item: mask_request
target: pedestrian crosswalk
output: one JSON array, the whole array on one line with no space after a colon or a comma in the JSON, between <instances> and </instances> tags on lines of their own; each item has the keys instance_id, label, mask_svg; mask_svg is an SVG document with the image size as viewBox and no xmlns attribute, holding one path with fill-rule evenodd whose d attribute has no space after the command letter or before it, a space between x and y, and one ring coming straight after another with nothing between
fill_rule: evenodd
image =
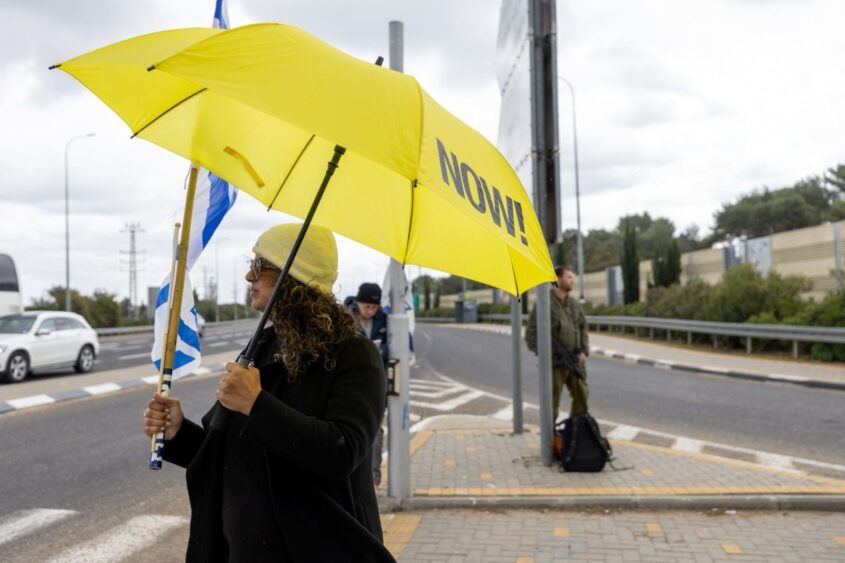
<instances>
[{"instance_id":1,"label":"pedestrian crosswalk","mask_svg":"<svg viewBox=\"0 0 845 563\"><path fill-rule=\"evenodd\" d=\"M74 530L74 519L85 515L77 511L55 508L35 508L13 512L7 515L0 515L0 560L31 560L35 558L46 560L50 563L91 563L148 560L143 554L167 533L180 529L187 530L188 518L179 516L150 514L131 517L86 538L78 538ZM30 557L15 545L18 543L32 546L33 542L25 542L37 538L37 553Z\"/></svg>"}]
</instances>

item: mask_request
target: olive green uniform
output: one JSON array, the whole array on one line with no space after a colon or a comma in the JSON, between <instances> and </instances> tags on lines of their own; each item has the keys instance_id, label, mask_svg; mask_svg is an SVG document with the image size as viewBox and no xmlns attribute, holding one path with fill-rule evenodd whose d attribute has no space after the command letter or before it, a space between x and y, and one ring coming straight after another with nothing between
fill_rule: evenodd
<instances>
[{"instance_id":1,"label":"olive green uniform","mask_svg":"<svg viewBox=\"0 0 845 563\"><path fill-rule=\"evenodd\" d=\"M551 295L550 304L551 336L568 351L589 354L588 334L585 317L576 299L568 296L564 300L560 300L552 289ZM552 376L553 417L557 418L562 388L566 385L572 400L570 414L583 414L588 411L587 402L589 391L586 381L579 378L570 370L564 367L553 367ZM525 338L527 346L533 352L537 354L536 303L531 312L526 329ZM582 372L586 375L586 366L582 364Z\"/></svg>"}]
</instances>

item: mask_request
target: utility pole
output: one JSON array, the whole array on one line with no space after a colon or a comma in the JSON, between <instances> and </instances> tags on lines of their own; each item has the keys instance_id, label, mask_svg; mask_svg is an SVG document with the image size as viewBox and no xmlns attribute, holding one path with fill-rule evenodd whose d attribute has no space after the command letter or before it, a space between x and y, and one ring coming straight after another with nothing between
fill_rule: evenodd
<instances>
[{"instance_id":1,"label":"utility pole","mask_svg":"<svg viewBox=\"0 0 845 563\"><path fill-rule=\"evenodd\" d=\"M395 368L398 380L394 392L388 398L388 496L395 498L408 498L411 492L410 471L410 422L409 417L410 379L409 320L405 313L403 295L406 282L402 264L391 258L388 270L391 284L390 301L391 310L388 319L388 344L391 356L398 359L399 363ZM403 52L404 46L403 23L399 21L389 21L389 65L392 70L403 72Z\"/></svg>"},{"instance_id":2,"label":"utility pole","mask_svg":"<svg viewBox=\"0 0 845 563\"><path fill-rule=\"evenodd\" d=\"M133 319L137 318L137 305L138 301L137 292L137 272L139 268L137 256L145 251L138 251L136 247L136 233L144 232L139 223L127 223L121 232L126 233L128 232L130 236L130 247L129 251L119 251L123 254L128 255L129 286L130 313Z\"/></svg>"},{"instance_id":3,"label":"utility pole","mask_svg":"<svg viewBox=\"0 0 845 563\"><path fill-rule=\"evenodd\" d=\"M558 240L560 233L560 187L557 101L555 0L529 0L529 35L531 39L531 60L532 144L534 171L534 206L547 243L551 245ZM549 287L544 284L537 287L536 309L538 370L539 374L540 454L541 462L549 467L554 461L552 448L554 419L557 413L552 412L552 385L550 295Z\"/></svg>"}]
</instances>

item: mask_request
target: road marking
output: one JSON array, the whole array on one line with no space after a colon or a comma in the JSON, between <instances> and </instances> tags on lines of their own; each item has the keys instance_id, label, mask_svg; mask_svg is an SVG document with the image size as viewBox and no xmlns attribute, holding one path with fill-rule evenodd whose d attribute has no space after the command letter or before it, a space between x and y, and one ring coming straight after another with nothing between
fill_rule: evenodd
<instances>
[{"instance_id":1,"label":"road marking","mask_svg":"<svg viewBox=\"0 0 845 563\"><path fill-rule=\"evenodd\" d=\"M429 392L427 391L415 390L412 382L411 387L411 393L416 397L430 399L434 399L456 394L457 393L466 391L468 388L464 386L452 386L436 391Z\"/></svg>"},{"instance_id":2,"label":"road marking","mask_svg":"<svg viewBox=\"0 0 845 563\"><path fill-rule=\"evenodd\" d=\"M15 399L10 399L5 401L16 409L20 409L54 403L55 399L45 394L41 394Z\"/></svg>"},{"instance_id":3,"label":"road marking","mask_svg":"<svg viewBox=\"0 0 845 563\"><path fill-rule=\"evenodd\" d=\"M107 383L103 384L96 385L85 387L82 389L92 395L96 395L109 392L120 390L121 388L118 384L114 383Z\"/></svg>"},{"instance_id":4,"label":"road marking","mask_svg":"<svg viewBox=\"0 0 845 563\"><path fill-rule=\"evenodd\" d=\"M224 341L211 343L206 344L209 347L216 347L228 345L231 343L227 340Z\"/></svg>"},{"instance_id":5,"label":"road marking","mask_svg":"<svg viewBox=\"0 0 845 563\"><path fill-rule=\"evenodd\" d=\"M30 510L25 510L14 513L0 522L0 545L10 542L18 538L31 533L39 529L62 520L76 513L77 512L72 510L50 509L34 509Z\"/></svg>"},{"instance_id":6,"label":"road marking","mask_svg":"<svg viewBox=\"0 0 845 563\"><path fill-rule=\"evenodd\" d=\"M420 401L410 401L411 406L427 408L442 411L450 411L466 403L478 398L486 395L485 392L477 390L471 390L457 397L441 403L431 403Z\"/></svg>"},{"instance_id":7,"label":"road marking","mask_svg":"<svg viewBox=\"0 0 845 563\"><path fill-rule=\"evenodd\" d=\"M395 558L398 558L407 545L413 535L421 520L422 516L413 514L403 514L381 515L385 546Z\"/></svg>"},{"instance_id":8,"label":"road marking","mask_svg":"<svg viewBox=\"0 0 845 563\"><path fill-rule=\"evenodd\" d=\"M142 358L149 358L151 353L147 352L142 352L144 353L139 353L120 356L116 359L121 360L128 360Z\"/></svg>"},{"instance_id":9,"label":"road marking","mask_svg":"<svg viewBox=\"0 0 845 563\"><path fill-rule=\"evenodd\" d=\"M126 559L131 555L153 544L160 536L174 528L188 524L187 518L162 515L146 515L133 518L125 523L110 529L101 535L87 542L79 544L68 549L49 561L53 563L83 563L110 562Z\"/></svg>"},{"instance_id":10,"label":"road marking","mask_svg":"<svg viewBox=\"0 0 845 563\"><path fill-rule=\"evenodd\" d=\"M513 418L513 403L507 405L492 415L492 418L505 421L511 421Z\"/></svg>"},{"instance_id":11,"label":"road marking","mask_svg":"<svg viewBox=\"0 0 845 563\"><path fill-rule=\"evenodd\" d=\"M704 445L702 441L684 437L677 437L671 448L676 450L694 453L701 453Z\"/></svg>"},{"instance_id":12,"label":"road marking","mask_svg":"<svg viewBox=\"0 0 845 563\"><path fill-rule=\"evenodd\" d=\"M619 440L631 441L640 433L640 429L636 427L624 425L618 425L611 431L607 435L608 438Z\"/></svg>"},{"instance_id":13,"label":"road marking","mask_svg":"<svg viewBox=\"0 0 845 563\"><path fill-rule=\"evenodd\" d=\"M779 469L795 470L792 459L787 456L772 453L758 452L757 455L758 462L766 466Z\"/></svg>"},{"instance_id":14,"label":"road marking","mask_svg":"<svg viewBox=\"0 0 845 563\"><path fill-rule=\"evenodd\" d=\"M146 383L149 384L156 384L158 383L159 375L149 375L151 376L146 376L140 379Z\"/></svg>"}]
</instances>

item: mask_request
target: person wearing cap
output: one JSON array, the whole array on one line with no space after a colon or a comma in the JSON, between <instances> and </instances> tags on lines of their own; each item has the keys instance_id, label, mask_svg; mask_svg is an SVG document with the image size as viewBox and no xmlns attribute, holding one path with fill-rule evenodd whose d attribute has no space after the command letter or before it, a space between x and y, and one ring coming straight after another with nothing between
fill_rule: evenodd
<instances>
[{"instance_id":1,"label":"person wearing cap","mask_svg":"<svg viewBox=\"0 0 845 563\"><path fill-rule=\"evenodd\" d=\"M354 305L351 309L359 324L364 335L371 339L379 350L382 361L386 366L389 358L387 331L387 316L380 306L382 294L380 285L368 282L360 285L355 300ZM382 476L381 468L384 437L384 430L380 426L372 450L372 472L373 484L377 487L381 484Z\"/></svg>"},{"instance_id":2,"label":"person wearing cap","mask_svg":"<svg viewBox=\"0 0 845 563\"><path fill-rule=\"evenodd\" d=\"M185 418L178 398L154 395L144 412L144 433L165 432L164 460L187 468L186 480L192 512L186 560L191 561L394 561L384 545L376 498L370 472L372 445L383 416L386 379L377 348L360 333L355 319L331 294L337 274L337 248L331 231L311 225L269 315L269 322L261 334L252 368L229 362L215 392L221 406L233 411L225 432L210 428L217 404L197 424ZM253 249L255 255L247 274L252 308L264 311L299 230L299 225L288 224L275 226L261 234Z\"/></svg>"},{"instance_id":3,"label":"person wearing cap","mask_svg":"<svg viewBox=\"0 0 845 563\"><path fill-rule=\"evenodd\" d=\"M384 363L388 361L389 356L387 332L387 315L381 308L382 291L378 284L368 282L360 285L355 300L353 311L364 334L375 343Z\"/></svg>"}]
</instances>

